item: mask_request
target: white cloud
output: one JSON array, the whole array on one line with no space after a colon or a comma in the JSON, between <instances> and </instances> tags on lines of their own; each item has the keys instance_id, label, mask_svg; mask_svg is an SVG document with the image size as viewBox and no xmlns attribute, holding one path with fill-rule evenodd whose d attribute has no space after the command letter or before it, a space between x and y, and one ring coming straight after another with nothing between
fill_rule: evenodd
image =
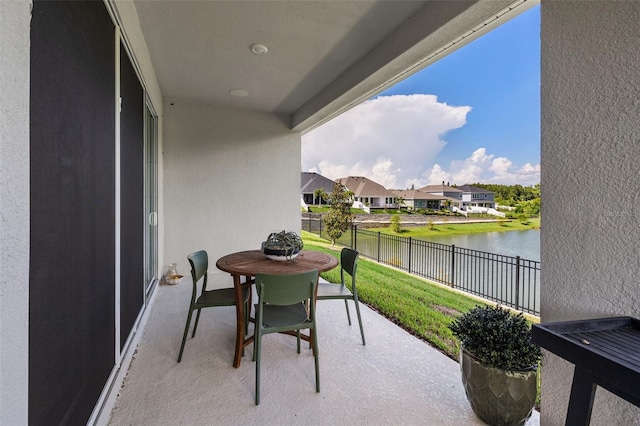
<instances>
[{"instance_id":1,"label":"white cloud","mask_svg":"<svg viewBox=\"0 0 640 426\"><path fill-rule=\"evenodd\" d=\"M479 182L488 183L533 185L540 182L540 165L528 163L518 169L509 158L495 156L482 147L475 150L466 159L451 161L448 167L436 163L437 157L447 143L443 138L449 131L465 126L467 114L472 110L470 106L452 106L438 102L436 96L415 94L379 97L365 102L302 137L302 170L317 172L330 179L351 176L364 176L388 188L407 188L447 182L460 185Z\"/></svg>"},{"instance_id":2,"label":"white cloud","mask_svg":"<svg viewBox=\"0 0 640 426\"><path fill-rule=\"evenodd\" d=\"M512 169L513 164L510 160L504 157L500 157L493 160L492 165L488 169L492 171L497 175L501 175L507 172L511 167Z\"/></svg>"},{"instance_id":3,"label":"white cloud","mask_svg":"<svg viewBox=\"0 0 640 426\"><path fill-rule=\"evenodd\" d=\"M388 188L409 187L412 183L420 185L420 177L426 169L430 168L446 143L442 138L448 131L461 127L466 123L466 117L471 108L467 106L452 106L438 102L436 96L416 94L379 97L365 102L303 136L302 147L303 170L317 172L331 179L354 175L365 176Z\"/></svg>"},{"instance_id":4,"label":"white cloud","mask_svg":"<svg viewBox=\"0 0 640 426\"><path fill-rule=\"evenodd\" d=\"M518 170L510 159L503 157L494 158L494 154L487 154L485 148L480 148L475 151L465 160L456 160L451 162L448 170L437 164L424 174L430 184L439 184L443 181L460 185L476 183L492 183L510 185L514 184L531 185L540 183L540 164L534 165L527 163Z\"/></svg>"},{"instance_id":5,"label":"white cloud","mask_svg":"<svg viewBox=\"0 0 640 426\"><path fill-rule=\"evenodd\" d=\"M451 182L451 174L443 169L439 164L435 164L429 173L425 172L425 176L427 176L427 184L439 184L443 182ZM415 186L418 187L425 185Z\"/></svg>"}]
</instances>

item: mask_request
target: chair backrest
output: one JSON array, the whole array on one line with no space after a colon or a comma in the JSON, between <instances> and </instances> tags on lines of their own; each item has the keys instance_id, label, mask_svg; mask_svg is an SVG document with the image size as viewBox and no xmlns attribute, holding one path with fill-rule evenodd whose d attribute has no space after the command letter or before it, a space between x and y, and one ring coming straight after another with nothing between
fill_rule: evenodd
<instances>
[{"instance_id":1,"label":"chair backrest","mask_svg":"<svg viewBox=\"0 0 640 426\"><path fill-rule=\"evenodd\" d=\"M257 274L255 281L259 296L260 303L267 303L275 305L290 305L311 299L313 305L318 279L318 271L314 270L309 272L296 274L280 275Z\"/></svg>"},{"instance_id":2,"label":"chair backrest","mask_svg":"<svg viewBox=\"0 0 640 426\"><path fill-rule=\"evenodd\" d=\"M345 270L352 278L352 284L355 283L355 278L357 266L357 262L359 255L358 251L348 248L343 248L341 252L341 275L342 283L345 284L344 277Z\"/></svg>"},{"instance_id":3,"label":"chair backrest","mask_svg":"<svg viewBox=\"0 0 640 426\"><path fill-rule=\"evenodd\" d=\"M193 282L193 286L194 292L196 291L197 283L204 275L203 289L205 289L207 282L208 260L208 256L206 250L201 250L190 254L187 258L191 266L191 273Z\"/></svg>"}]
</instances>

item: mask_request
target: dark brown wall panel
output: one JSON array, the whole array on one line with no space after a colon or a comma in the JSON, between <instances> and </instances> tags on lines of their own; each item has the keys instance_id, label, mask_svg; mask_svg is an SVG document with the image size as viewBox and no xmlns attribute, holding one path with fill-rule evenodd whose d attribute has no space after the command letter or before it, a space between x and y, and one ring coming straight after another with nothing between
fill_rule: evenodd
<instances>
[{"instance_id":1,"label":"dark brown wall panel","mask_svg":"<svg viewBox=\"0 0 640 426\"><path fill-rule=\"evenodd\" d=\"M33 425L86 424L115 363L114 297L115 267L115 147L115 53L114 26L102 2L56 2L35 0L33 6L31 29L30 124L31 175L30 199L31 203L29 349L29 423Z\"/></svg>"}]
</instances>

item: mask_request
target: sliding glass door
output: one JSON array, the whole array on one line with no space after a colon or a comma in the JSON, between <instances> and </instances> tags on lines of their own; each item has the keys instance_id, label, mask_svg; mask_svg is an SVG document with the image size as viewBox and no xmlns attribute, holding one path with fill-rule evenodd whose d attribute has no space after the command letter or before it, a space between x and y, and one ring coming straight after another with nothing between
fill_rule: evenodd
<instances>
[{"instance_id":1,"label":"sliding glass door","mask_svg":"<svg viewBox=\"0 0 640 426\"><path fill-rule=\"evenodd\" d=\"M158 165L158 121L157 116L149 102L147 102L145 118L145 211L146 222L145 229L145 291L148 296L158 280Z\"/></svg>"}]
</instances>

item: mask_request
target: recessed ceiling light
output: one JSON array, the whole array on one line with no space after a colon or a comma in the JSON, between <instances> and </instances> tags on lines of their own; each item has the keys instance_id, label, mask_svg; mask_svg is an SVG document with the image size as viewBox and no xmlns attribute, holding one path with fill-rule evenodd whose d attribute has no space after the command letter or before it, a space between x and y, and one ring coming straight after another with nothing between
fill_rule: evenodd
<instances>
[{"instance_id":1,"label":"recessed ceiling light","mask_svg":"<svg viewBox=\"0 0 640 426\"><path fill-rule=\"evenodd\" d=\"M268 51L268 50L267 46L260 44L252 44L250 47L251 51L255 54L260 55L266 54Z\"/></svg>"},{"instance_id":2,"label":"recessed ceiling light","mask_svg":"<svg viewBox=\"0 0 640 426\"><path fill-rule=\"evenodd\" d=\"M243 89L231 89L230 91L229 89L229 94L236 97L247 97L249 94L249 92Z\"/></svg>"}]
</instances>

